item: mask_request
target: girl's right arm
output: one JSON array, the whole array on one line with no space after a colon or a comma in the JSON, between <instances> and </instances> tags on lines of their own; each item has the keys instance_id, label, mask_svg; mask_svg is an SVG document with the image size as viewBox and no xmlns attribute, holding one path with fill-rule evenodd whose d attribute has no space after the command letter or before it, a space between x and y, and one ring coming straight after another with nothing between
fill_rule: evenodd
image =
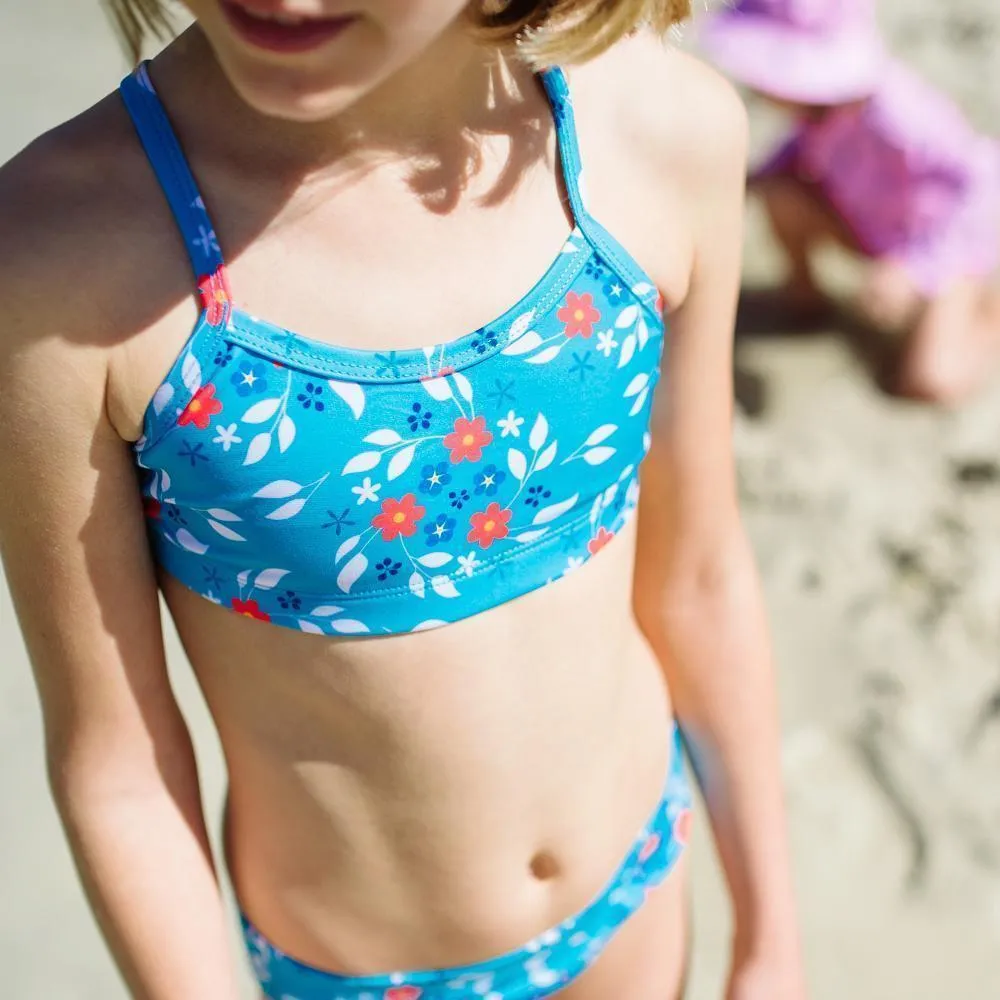
<instances>
[{"instance_id":1,"label":"girl's right arm","mask_svg":"<svg viewBox=\"0 0 1000 1000\"><path fill-rule=\"evenodd\" d=\"M58 207L74 202L37 182L38 155L28 152L0 172L0 216L7 220L0 252L0 550L42 701L50 785L88 898L133 997L149 1000L235 1000L238 994L224 913L203 818L193 747L166 674L156 585L129 448L110 424L106 403L110 346L102 342L102 318L88 300L97 297L81 278L87 267L62 249L74 225Z\"/></svg>"}]
</instances>

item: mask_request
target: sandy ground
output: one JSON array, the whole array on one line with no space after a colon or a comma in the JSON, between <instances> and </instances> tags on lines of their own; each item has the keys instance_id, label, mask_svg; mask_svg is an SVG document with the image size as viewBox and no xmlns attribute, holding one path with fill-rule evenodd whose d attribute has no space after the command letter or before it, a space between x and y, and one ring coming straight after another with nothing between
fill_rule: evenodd
<instances>
[{"instance_id":1,"label":"sandy ground","mask_svg":"<svg viewBox=\"0 0 1000 1000\"><path fill-rule=\"evenodd\" d=\"M815 1000L987 1000L1000 994L1000 565L1000 387L958 413L942 414L885 400L840 330L815 335L746 337L739 346L743 408L736 425L744 508L766 581L781 680L787 778L809 966ZM125 995L87 914L45 787L39 713L8 596L0 582L0 957L6 997L111 1000ZM0 159L112 88L124 66L93 3L35 0L0 7ZM883 0L883 12L895 45L961 98L976 119L1000 132L1000 11L995 0L957 0L949 5L914 0ZM728 930L724 895L705 839L695 845L697 931L692 999L719 1000ZM173 676L199 746L209 815L217 816L223 772L207 717L172 633L169 639ZM756 213L750 213L747 280L766 283L780 267ZM849 269L831 259L829 276L849 281Z\"/></svg>"}]
</instances>

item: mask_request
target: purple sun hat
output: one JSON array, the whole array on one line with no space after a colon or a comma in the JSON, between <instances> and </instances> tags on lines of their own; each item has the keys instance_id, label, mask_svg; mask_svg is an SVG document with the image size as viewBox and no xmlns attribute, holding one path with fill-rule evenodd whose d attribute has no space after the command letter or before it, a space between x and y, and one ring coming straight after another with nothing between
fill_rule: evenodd
<instances>
[{"instance_id":1,"label":"purple sun hat","mask_svg":"<svg viewBox=\"0 0 1000 1000\"><path fill-rule=\"evenodd\" d=\"M798 103L822 105L844 103L869 97L877 88L888 61L878 28L872 0L740 0L735 6L717 14L703 25L700 44L708 57L738 82L773 97Z\"/></svg>"}]
</instances>

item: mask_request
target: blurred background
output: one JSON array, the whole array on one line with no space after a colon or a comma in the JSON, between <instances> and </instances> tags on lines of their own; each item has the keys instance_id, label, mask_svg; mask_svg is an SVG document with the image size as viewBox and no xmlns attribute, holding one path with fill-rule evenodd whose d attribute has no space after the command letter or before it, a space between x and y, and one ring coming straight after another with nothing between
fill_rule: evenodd
<instances>
[{"instance_id":1,"label":"blurred background","mask_svg":"<svg viewBox=\"0 0 1000 1000\"><path fill-rule=\"evenodd\" d=\"M739 338L737 440L743 505L768 592L783 702L784 754L807 955L815 1000L986 1000L1000 995L1000 528L1000 385L953 412L890 400L880 393L850 335L835 326L810 332L756 330ZM5 587L0 577L0 955L5 997L114 1000L125 995L89 917L46 790L39 714L28 665ZM8 0L0 5L0 161L113 88L126 67L95 0ZM892 49L959 100L977 125L1000 136L1000 4L995 0L880 0L880 12ZM695 952L691 1000L718 1000L729 928L725 899L702 826L695 852ZM223 776L214 736L173 634L169 635L173 676L199 748L209 817L218 819ZM764 287L780 278L782 263L757 207L750 206L745 282ZM851 265L832 252L823 258L823 276L835 287L850 287ZM764 144L775 122L753 104L755 144Z\"/></svg>"}]
</instances>

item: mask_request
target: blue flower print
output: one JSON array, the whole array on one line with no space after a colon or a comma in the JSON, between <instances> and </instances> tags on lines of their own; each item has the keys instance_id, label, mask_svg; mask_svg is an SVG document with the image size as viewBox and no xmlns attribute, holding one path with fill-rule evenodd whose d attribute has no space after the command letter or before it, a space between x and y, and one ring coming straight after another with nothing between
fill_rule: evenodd
<instances>
[{"instance_id":1,"label":"blue flower print","mask_svg":"<svg viewBox=\"0 0 1000 1000\"><path fill-rule=\"evenodd\" d=\"M603 285L603 292L606 298L613 304L617 304L621 302L625 293L625 287L617 277L613 277Z\"/></svg>"},{"instance_id":2,"label":"blue flower print","mask_svg":"<svg viewBox=\"0 0 1000 1000\"><path fill-rule=\"evenodd\" d=\"M424 530L426 537L426 543L430 546L446 543L452 539L457 520L441 513L433 522L424 525Z\"/></svg>"},{"instance_id":3,"label":"blue flower print","mask_svg":"<svg viewBox=\"0 0 1000 1000\"><path fill-rule=\"evenodd\" d=\"M499 342L498 336L494 331L484 330L480 330L472 340L472 348L480 355L495 348Z\"/></svg>"},{"instance_id":4,"label":"blue flower print","mask_svg":"<svg viewBox=\"0 0 1000 1000\"><path fill-rule=\"evenodd\" d=\"M321 385L308 380L304 387L304 391L297 394L297 399L304 409L314 408L318 412L322 412L325 408L325 404L322 399L323 390Z\"/></svg>"},{"instance_id":5,"label":"blue flower print","mask_svg":"<svg viewBox=\"0 0 1000 1000\"><path fill-rule=\"evenodd\" d=\"M331 520L322 524L321 528L328 528L333 527L335 530L335 534L339 537L344 529L353 526L357 523L349 518L350 510L345 508L341 513L337 513L331 510L327 510L327 515Z\"/></svg>"},{"instance_id":6,"label":"blue flower print","mask_svg":"<svg viewBox=\"0 0 1000 1000\"><path fill-rule=\"evenodd\" d=\"M572 352L573 363L568 367L571 374L579 374L581 382L584 381L589 373L595 370L595 366L588 357L586 353L578 352Z\"/></svg>"},{"instance_id":7,"label":"blue flower print","mask_svg":"<svg viewBox=\"0 0 1000 1000\"><path fill-rule=\"evenodd\" d=\"M178 457L189 459L192 467L195 467L199 461L209 461L209 456L203 453L204 446L203 442L198 442L192 445L189 441L184 441L177 453Z\"/></svg>"},{"instance_id":8,"label":"blue flower print","mask_svg":"<svg viewBox=\"0 0 1000 1000\"><path fill-rule=\"evenodd\" d=\"M460 490L450 491L448 495L452 508L461 510L465 503L469 502L470 496L468 490L462 489Z\"/></svg>"},{"instance_id":9,"label":"blue flower print","mask_svg":"<svg viewBox=\"0 0 1000 1000\"><path fill-rule=\"evenodd\" d=\"M186 525L187 522L179 508L173 504L164 504L165 508L167 512L167 516L172 520L181 525Z\"/></svg>"},{"instance_id":10,"label":"blue flower print","mask_svg":"<svg viewBox=\"0 0 1000 1000\"><path fill-rule=\"evenodd\" d=\"M395 561L390 557L386 557L376 564L375 568L378 574L378 580L384 582L387 578L396 576L402 567L402 563Z\"/></svg>"},{"instance_id":11,"label":"blue flower print","mask_svg":"<svg viewBox=\"0 0 1000 1000\"><path fill-rule=\"evenodd\" d=\"M477 473L474 479L475 487L474 491L476 495L494 496L506 478L506 473L490 463Z\"/></svg>"},{"instance_id":12,"label":"blue flower print","mask_svg":"<svg viewBox=\"0 0 1000 1000\"><path fill-rule=\"evenodd\" d=\"M290 610L299 611L301 607L301 598L293 591L287 589L284 593L278 596L278 602L281 607L286 610Z\"/></svg>"},{"instance_id":13,"label":"blue flower print","mask_svg":"<svg viewBox=\"0 0 1000 1000\"><path fill-rule=\"evenodd\" d=\"M587 263L585 269L586 276L602 281L605 275L605 270L600 260L593 256Z\"/></svg>"},{"instance_id":14,"label":"blue flower print","mask_svg":"<svg viewBox=\"0 0 1000 1000\"><path fill-rule=\"evenodd\" d=\"M210 586L216 588L221 589L223 584L221 579L219 576L217 568L204 566L202 567L205 579L205 583Z\"/></svg>"},{"instance_id":15,"label":"blue flower print","mask_svg":"<svg viewBox=\"0 0 1000 1000\"><path fill-rule=\"evenodd\" d=\"M547 500L551 497L551 491L539 484L529 487L523 503L536 509L542 501Z\"/></svg>"},{"instance_id":16,"label":"blue flower print","mask_svg":"<svg viewBox=\"0 0 1000 1000\"><path fill-rule=\"evenodd\" d=\"M236 372L231 376L230 381L236 388L237 393L242 397L246 397L256 394L261 394L266 391L267 385L266 375L267 369L263 363L241 362L238 366Z\"/></svg>"},{"instance_id":17,"label":"blue flower print","mask_svg":"<svg viewBox=\"0 0 1000 1000\"><path fill-rule=\"evenodd\" d=\"M233 345L227 344L219 348L214 358L214 364L218 367L224 367L233 361Z\"/></svg>"},{"instance_id":18,"label":"blue flower print","mask_svg":"<svg viewBox=\"0 0 1000 1000\"><path fill-rule=\"evenodd\" d=\"M420 491L434 497L441 492L444 486L448 485L452 479L447 462L440 462L436 464L428 464L423 467L419 487Z\"/></svg>"},{"instance_id":19,"label":"blue flower print","mask_svg":"<svg viewBox=\"0 0 1000 1000\"><path fill-rule=\"evenodd\" d=\"M498 379L494 379L494 389L487 393L487 398L491 400L497 409L502 408L507 402L511 403L515 403L515 396L513 391L515 383L513 380L502 382Z\"/></svg>"},{"instance_id":20,"label":"blue flower print","mask_svg":"<svg viewBox=\"0 0 1000 1000\"><path fill-rule=\"evenodd\" d=\"M432 412L424 408L419 402L415 402L412 406L411 413L406 417L411 431L415 432L419 429L425 430L429 428L432 420Z\"/></svg>"}]
</instances>

